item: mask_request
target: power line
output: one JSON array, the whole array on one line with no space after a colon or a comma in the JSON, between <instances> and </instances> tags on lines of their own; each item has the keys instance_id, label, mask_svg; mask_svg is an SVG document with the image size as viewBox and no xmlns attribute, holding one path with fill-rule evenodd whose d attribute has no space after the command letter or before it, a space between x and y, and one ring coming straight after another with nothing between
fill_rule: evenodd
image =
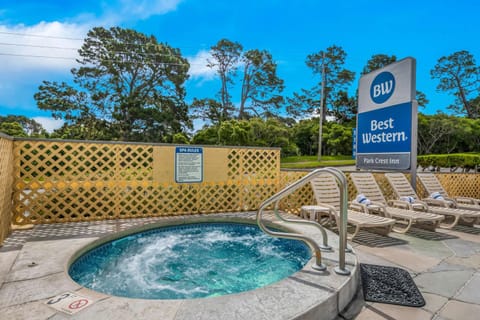
<instances>
[{"instance_id":1,"label":"power line","mask_svg":"<svg viewBox=\"0 0 480 320\"><path fill-rule=\"evenodd\" d=\"M9 46L25 47L38 48L58 49L65 50L77 50L80 48L72 48L66 47L52 46L38 45L24 44L10 43L0 42L0 45Z\"/></svg>"},{"instance_id":2,"label":"power line","mask_svg":"<svg viewBox=\"0 0 480 320\"><path fill-rule=\"evenodd\" d=\"M12 56L17 57L36 58L49 59L70 60L75 60L78 58L74 57L68 57L54 56L38 55L20 54L8 53L4 53L0 52L0 56ZM159 65L170 65L179 66L194 65L198 65L203 66L203 64L189 64L182 63L160 62L154 62L154 64ZM107 59L103 59L102 62L128 63L134 64L138 64L145 65L143 64L135 61L117 60Z\"/></svg>"},{"instance_id":3,"label":"power line","mask_svg":"<svg viewBox=\"0 0 480 320\"><path fill-rule=\"evenodd\" d=\"M33 37L37 38L56 39L68 40L79 41L83 41L86 39L84 38L65 37L59 36L54 36L44 35L25 33L12 32L0 31L0 34L11 35L16 36ZM185 48L201 48L207 46L204 42L198 46L194 46L188 45L178 46L180 49L180 47ZM304 55L304 52L297 50L284 50L283 53L288 52L301 55L300 54ZM144 46L144 44L134 43L123 43L121 44L127 45ZM163 42L159 42L160 45ZM167 44L168 45L166 41L165 44Z\"/></svg>"},{"instance_id":4,"label":"power line","mask_svg":"<svg viewBox=\"0 0 480 320\"><path fill-rule=\"evenodd\" d=\"M38 45L24 44L10 43L4 42L0 42L0 45L8 46L25 47L32 48L53 49L70 50L74 50L76 51L80 49L78 48L71 48L67 47L51 46ZM161 56L172 57L176 57L178 56L170 53L166 54L162 53L140 53L147 56ZM109 52L116 54L128 54L132 52L128 51L123 51L109 50Z\"/></svg>"},{"instance_id":5,"label":"power line","mask_svg":"<svg viewBox=\"0 0 480 320\"><path fill-rule=\"evenodd\" d=\"M85 39L81 38L54 36L23 33L10 32L0 31L0 35L3 34L7 35L20 36L41 38L52 39L72 40L77 41L84 41ZM0 45L11 46L23 47L40 48L48 49L71 50L77 50L81 48L64 47L58 46L35 45L27 44L18 44L5 42L1 42ZM116 42L117 45L132 46L145 46L148 44ZM168 54L152 53L144 53L145 55L156 56L170 56L175 57L175 55ZM126 54L130 52L124 51L113 51L111 52L122 54L122 53ZM300 51L296 51L288 50L292 53L300 53ZM171 46L167 43L158 42L158 44L164 44L168 46ZM194 46L181 46L187 48L194 48ZM51 59L56 59L53 57L45 57ZM58 59L65 59L63 56ZM302 61L296 59L292 61ZM202 44L200 47L204 46L206 44ZM0 54L3 55L8 55L6 54Z\"/></svg>"},{"instance_id":6,"label":"power line","mask_svg":"<svg viewBox=\"0 0 480 320\"><path fill-rule=\"evenodd\" d=\"M68 40L79 41L83 41L86 39L84 38L79 38L67 37L55 36L43 35L24 33L20 33L10 32L0 31L0 34L17 36L32 37L38 38L55 39ZM142 46L145 44L133 43L124 43L122 44L129 45L133 45ZM197 48L197 46L185 46L184 44L183 48ZM204 47L207 45L203 43L198 46L199 48ZM159 42L160 45L163 42ZM167 44L167 42L164 43Z\"/></svg>"},{"instance_id":7,"label":"power line","mask_svg":"<svg viewBox=\"0 0 480 320\"><path fill-rule=\"evenodd\" d=\"M85 39L81 38L63 37L56 36L40 35L24 33L7 32L1 31L0 30L0 34L12 35L19 36L34 37L43 38L58 39L69 40L82 41Z\"/></svg>"},{"instance_id":8,"label":"power line","mask_svg":"<svg viewBox=\"0 0 480 320\"><path fill-rule=\"evenodd\" d=\"M5 56L25 57L36 58L56 59L69 60L74 60L77 58L71 57L65 57L53 56L35 55L18 54L10 53L1 53L0 51L0 55Z\"/></svg>"}]
</instances>

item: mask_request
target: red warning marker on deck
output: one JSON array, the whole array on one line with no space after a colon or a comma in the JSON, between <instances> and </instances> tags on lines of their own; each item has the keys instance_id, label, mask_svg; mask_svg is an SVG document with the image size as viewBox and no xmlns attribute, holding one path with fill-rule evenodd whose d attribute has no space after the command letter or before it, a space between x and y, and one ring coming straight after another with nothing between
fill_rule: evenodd
<instances>
[{"instance_id":1,"label":"red warning marker on deck","mask_svg":"<svg viewBox=\"0 0 480 320\"><path fill-rule=\"evenodd\" d=\"M71 315L80 311L94 303L94 301L85 296L81 296L75 293L71 292L67 292L65 293L51 298L44 303L48 306L64 313Z\"/></svg>"},{"instance_id":2,"label":"red warning marker on deck","mask_svg":"<svg viewBox=\"0 0 480 320\"><path fill-rule=\"evenodd\" d=\"M68 308L71 309L79 309L87 305L90 302L86 299L79 299L69 304Z\"/></svg>"}]
</instances>

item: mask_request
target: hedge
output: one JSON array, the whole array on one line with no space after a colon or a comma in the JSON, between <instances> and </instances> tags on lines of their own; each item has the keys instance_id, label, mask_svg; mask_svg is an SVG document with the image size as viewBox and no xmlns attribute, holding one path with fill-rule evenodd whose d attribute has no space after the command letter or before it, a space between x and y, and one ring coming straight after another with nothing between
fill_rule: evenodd
<instances>
[{"instance_id":1,"label":"hedge","mask_svg":"<svg viewBox=\"0 0 480 320\"><path fill-rule=\"evenodd\" d=\"M480 154L443 154L441 155L422 155L417 157L417 164L423 168L427 168L431 166L435 168L451 168L451 171L454 171L458 168L462 168L464 172L473 169L478 169L480 166Z\"/></svg>"}]
</instances>

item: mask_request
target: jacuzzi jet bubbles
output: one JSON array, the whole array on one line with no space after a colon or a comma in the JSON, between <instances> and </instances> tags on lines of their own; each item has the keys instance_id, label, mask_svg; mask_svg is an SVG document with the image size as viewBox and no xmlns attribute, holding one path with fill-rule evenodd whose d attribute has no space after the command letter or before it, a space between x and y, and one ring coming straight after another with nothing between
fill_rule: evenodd
<instances>
[{"instance_id":1,"label":"jacuzzi jet bubbles","mask_svg":"<svg viewBox=\"0 0 480 320\"><path fill-rule=\"evenodd\" d=\"M112 295L136 298L155 299L179 299L217 296L250 290L276 282L301 269L309 259L311 254L307 246L301 242L293 240L271 238L255 226L243 224L223 223L209 223L160 228L132 235L106 243L88 252L73 263L69 271L71 277L80 284L91 289Z\"/></svg>"}]
</instances>

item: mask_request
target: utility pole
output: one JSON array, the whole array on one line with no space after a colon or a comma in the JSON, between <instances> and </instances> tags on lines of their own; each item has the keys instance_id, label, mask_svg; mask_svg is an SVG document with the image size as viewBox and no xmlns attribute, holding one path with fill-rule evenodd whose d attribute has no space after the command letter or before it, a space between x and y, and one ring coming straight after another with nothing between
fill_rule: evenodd
<instances>
[{"instance_id":1,"label":"utility pole","mask_svg":"<svg viewBox=\"0 0 480 320\"><path fill-rule=\"evenodd\" d=\"M322 151L322 133L323 117L324 101L325 81L325 52L323 52L322 63L322 75L321 90L321 94L319 118L319 129L318 150L318 161L321 161Z\"/></svg>"}]
</instances>

